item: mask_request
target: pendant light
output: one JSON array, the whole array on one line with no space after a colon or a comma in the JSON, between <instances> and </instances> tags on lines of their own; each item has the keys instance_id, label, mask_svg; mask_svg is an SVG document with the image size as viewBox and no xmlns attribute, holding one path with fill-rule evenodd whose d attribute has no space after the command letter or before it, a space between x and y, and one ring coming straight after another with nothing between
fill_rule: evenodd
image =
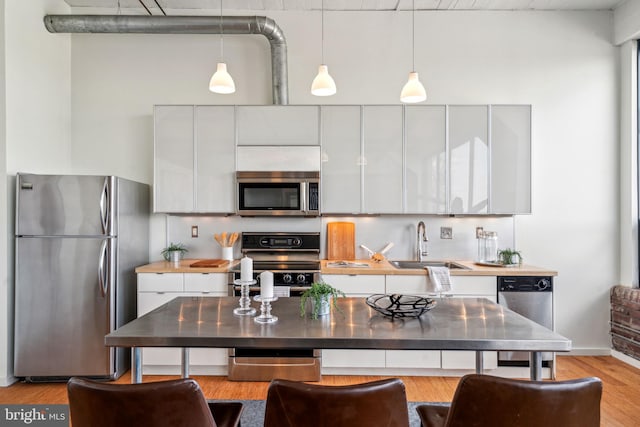
<instances>
[{"instance_id":1,"label":"pendant light","mask_svg":"<svg viewBox=\"0 0 640 427\"><path fill-rule=\"evenodd\" d=\"M413 0L412 3L412 65L413 71L409 72L409 77L407 82L402 89L400 99L404 103L417 103L426 100L426 92L424 87L419 80L418 74L415 70L415 0Z\"/></svg>"},{"instance_id":2,"label":"pendant light","mask_svg":"<svg viewBox=\"0 0 640 427\"><path fill-rule=\"evenodd\" d=\"M222 0L220 0L220 45L221 49L220 56L220 62L218 62L216 71L210 79L209 90L215 93L225 94L235 93L235 85L232 77L227 71L227 66L224 61L223 46L223 25L222 4Z\"/></svg>"},{"instance_id":3,"label":"pendant light","mask_svg":"<svg viewBox=\"0 0 640 427\"><path fill-rule=\"evenodd\" d=\"M336 94L336 86L334 81L328 72L328 67L324 63L324 0L322 0L321 13L321 59L322 63L319 67L318 73L312 82L311 93L316 96L328 96Z\"/></svg>"}]
</instances>

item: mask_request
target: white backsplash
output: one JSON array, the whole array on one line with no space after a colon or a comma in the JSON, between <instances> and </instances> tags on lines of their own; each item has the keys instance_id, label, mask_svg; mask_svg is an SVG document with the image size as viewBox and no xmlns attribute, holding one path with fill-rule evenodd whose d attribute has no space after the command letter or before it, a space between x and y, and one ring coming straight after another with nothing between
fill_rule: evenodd
<instances>
[{"instance_id":1,"label":"white backsplash","mask_svg":"<svg viewBox=\"0 0 640 427\"><path fill-rule=\"evenodd\" d=\"M230 232L321 232L321 259L326 256L326 223L336 221L348 221L356 223L356 256L363 259L368 258L368 254L358 246L364 244L376 252L381 249L389 242L394 242L394 247L386 254L389 259L404 260L416 258L416 226L419 221L424 221L429 239L427 246L430 259L475 259L477 250L477 241L475 237L475 228L479 226L498 233L499 248L516 247L513 217L460 217L397 215L374 217L336 217L302 218L269 217L251 218L232 216L227 217L213 216L177 216L167 215L165 219L166 223L166 237L163 245L173 242L183 242L189 250L188 258L222 258L222 250L213 237L213 233ZM440 239L440 227L452 227L453 239ZM198 225L199 238L191 238L191 228ZM153 248L152 260L158 260L161 247ZM234 249L234 258L240 258L240 246L237 242Z\"/></svg>"}]
</instances>

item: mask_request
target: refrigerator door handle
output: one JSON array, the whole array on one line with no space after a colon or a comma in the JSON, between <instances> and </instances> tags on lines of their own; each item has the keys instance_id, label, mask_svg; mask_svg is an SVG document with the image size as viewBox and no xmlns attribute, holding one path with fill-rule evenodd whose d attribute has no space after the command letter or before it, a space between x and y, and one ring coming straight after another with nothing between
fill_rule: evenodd
<instances>
[{"instance_id":1,"label":"refrigerator door handle","mask_svg":"<svg viewBox=\"0 0 640 427\"><path fill-rule=\"evenodd\" d=\"M108 239L104 239L101 246L98 268L98 282L101 294L102 297L106 297L108 289L108 272L105 266L105 261L107 253L107 247Z\"/></svg>"},{"instance_id":2,"label":"refrigerator door handle","mask_svg":"<svg viewBox=\"0 0 640 427\"><path fill-rule=\"evenodd\" d=\"M109 177L106 177L104 181L100 203L100 212L103 234L108 234L109 220L110 205L109 188Z\"/></svg>"}]
</instances>

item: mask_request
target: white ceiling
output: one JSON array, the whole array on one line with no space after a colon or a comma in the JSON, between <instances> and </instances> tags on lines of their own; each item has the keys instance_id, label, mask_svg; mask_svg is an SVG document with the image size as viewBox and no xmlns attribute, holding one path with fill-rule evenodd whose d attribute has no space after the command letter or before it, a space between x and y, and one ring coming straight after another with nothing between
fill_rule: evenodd
<instances>
[{"instance_id":1,"label":"white ceiling","mask_svg":"<svg viewBox=\"0 0 640 427\"><path fill-rule=\"evenodd\" d=\"M624 3L631 0L415 0L415 10L612 10ZM119 2L121 9L135 9L145 12L141 2L154 13L159 12L158 5L167 11L174 9L220 9L220 0L65 0L71 7L96 7L117 9ZM225 11L234 10L321 10L322 0L227 0L222 3ZM412 0L324 0L324 10L410 10L412 6Z\"/></svg>"}]
</instances>

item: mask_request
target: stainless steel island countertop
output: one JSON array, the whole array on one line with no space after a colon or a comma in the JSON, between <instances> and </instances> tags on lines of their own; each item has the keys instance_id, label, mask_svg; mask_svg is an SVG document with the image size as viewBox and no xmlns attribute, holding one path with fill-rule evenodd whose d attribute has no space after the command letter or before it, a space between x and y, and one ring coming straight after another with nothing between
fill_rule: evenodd
<instances>
[{"instance_id":1,"label":"stainless steel island countertop","mask_svg":"<svg viewBox=\"0 0 640 427\"><path fill-rule=\"evenodd\" d=\"M477 371L482 371L482 351L527 351L532 353L531 376L535 379L541 378L540 352L563 352L571 350L570 340L506 308L483 298L439 298L435 307L418 318L392 319L379 314L365 303L365 298L338 298L338 310L333 309L331 315L317 320L300 316L300 298L281 298L272 303L272 313L280 320L271 324L257 324L252 316L236 316L232 310L238 306L238 297L179 297L108 334L105 338L106 346L133 347L132 380L138 383L141 379L140 347L215 347L280 348L433 350L472 350L477 352ZM253 302L254 307L259 308L259 304Z\"/></svg>"}]
</instances>

